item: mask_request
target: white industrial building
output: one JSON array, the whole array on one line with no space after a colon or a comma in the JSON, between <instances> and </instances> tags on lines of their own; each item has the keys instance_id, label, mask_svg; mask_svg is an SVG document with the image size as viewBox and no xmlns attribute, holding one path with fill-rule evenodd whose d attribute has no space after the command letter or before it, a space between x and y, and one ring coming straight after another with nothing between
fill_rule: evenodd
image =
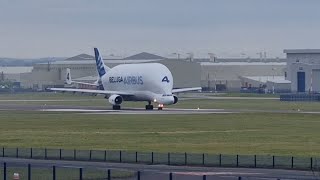
<instances>
[{"instance_id":1,"label":"white industrial building","mask_svg":"<svg viewBox=\"0 0 320 180\"><path fill-rule=\"evenodd\" d=\"M240 58L236 59L232 58L196 59L170 59L147 53L142 53L122 59L105 59L106 66L113 67L120 64L133 63L150 63L155 62L163 64L169 68L173 75L175 88L194 87L201 86L204 90L208 90L212 91L216 90L221 91L238 91L245 87L255 87L262 83L266 84L267 82L250 83L245 77L260 76L258 77L277 76L285 76L286 63L284 59L274 58L276 59L258 59ZM35 64L31 72L25 73L21 77L21 83L22 87L27 88L39 89L43 90L48 87L63 87L65 78L66 69L69 68L71 69L72 78L77 81L92 82L96 81L97 72L94 57L86 54L82 54L60 61L49 63L43 63ZM280 85L275 88L283 88Z\"/></svg>"},{"instance_id":2,"label":"white industrial building","mask_svg":"<svg viewBox=\"0 0 320 180\"><path fill-rule=\"evenodd\" d=\"M202 87L207 87L211 90L220 90L224 89L228 91L238 91L242 88L260 87L263 82L259 82L253 83L252 80L249 83L248 79L242 77L255 76L263 77L274 76L284 76L284 70L286 67L286 63L282 62L221 62L217 63L213 62L202 62L201 65L201 83Z\"/></svg>"},{"instance_id":3,"label":"white industrial building","mask_svg":"<svg viewBox=\"0 0 320 180\"><path fill-rule=\"evenodd\" d=\"M24 73L30 73L32 71L32 67L0 67L0 79L3 81L20 82L21 82L21 77L23 77Z\"/></svg>"},{"instance_id":4,"label":"white industrial building","mask_svg":"<svg viewBox=\"0 0 320 180\"><path fill-rule=\"evenodd\" d=\"M320 92L320 49L288 49L283 52L287 54L287 58L286 79L291 81L291 92Z\"/></svg>"},{"instance_id":5,"label":"white industrial building","mask_svg":"<svg viewBox=\"0 0 320 180\"><path fill-rule=\"evenodd\" d=\"M69 68L71 69L72 78L79 80L83 80L88 81L92 80L94 81L98 78L94 78L97 74L96 66L95 62L94 57L86 54L82 54L62 61L58 61L50 63L41 63L34 65L32 72L25 74L21 80L22 86L26 88L40 89L44 89L48 87L63 87L65 79L66 69ZM172 59L167 59L162 57L147 53L141 53L139 54L122 59L111 59L105 60L105 64L109 67L113 67L120 64L137 63L151 63L155 62L163 64L168 67L172 74L174 78L174 88L195 87L200 87L200 79L201 69L199 63Z\"/></svg>"},{"instance_id":6,"label":"white industrial building","mask_svg":"<svg viewBox=\"0 0 320 180\"><path fill-rule=\"evenodd\" d=\"M277 58L271 59L227 58L177 59L170 59L147 53L142 53L122 59L116 58L104 60L107 66L112 67L120 64L133 63L150 63L155 62L163 64L169 68L173 75L174 79L174 87L177 88L201 86L204 90L233 91L237 91L248 88L262 88L267 92L320 92L320 49L289 49L284 51L287 57L286 59L281 59ZM35 64L33 68L19 74L10 75L9 72L7 77L21 82L21 86L25 88L44 89L47 87L63 87L65 77L66 69L70 68L73 79L78 81L93 82L97 79L97 75L95 61L92 55L81 54L61 61L49 63L43 63Z\"/></svg>"},{"instance_id":7,"label":"white industrial building","mask_svg":"<svg viewBox=\"0 0 320 180\"><path fill-rule=\"evenodd\" d=\"M290 81L285 79L285 76L243 76L239 79L246 84L242 87L244 88L248 88L255 87L262 88L260 89L261 91L259 92L272 93L286 93L291 92L291 83Z\"/></svg>"}]
</instances>

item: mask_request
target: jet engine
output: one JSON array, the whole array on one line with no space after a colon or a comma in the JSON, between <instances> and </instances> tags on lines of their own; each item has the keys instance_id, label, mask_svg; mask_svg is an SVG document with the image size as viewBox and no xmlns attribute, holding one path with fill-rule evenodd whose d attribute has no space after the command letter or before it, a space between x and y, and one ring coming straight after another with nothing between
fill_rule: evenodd
<instances>
[{"instance_id":1,"label":"jet engine","mask_svg":"<svg viewBox=\"0 0 320 180\"><path fill-rule=\"evenodd\" d=\"M173 94L174 100L173 104L176 104L178 101L178 97L174 95Z\"/></svg>"},{"instance_id":2,"label":"jet engine","mask_svg":"<svg viewBox=\"0 0 320 180\"><path fill-rule=\"evenodd\" d=\"M113 105L119 105L123 102L123 98L119 95L111 95L108 99L110 104L111 103Z\"/></svg>"}]
</instances>

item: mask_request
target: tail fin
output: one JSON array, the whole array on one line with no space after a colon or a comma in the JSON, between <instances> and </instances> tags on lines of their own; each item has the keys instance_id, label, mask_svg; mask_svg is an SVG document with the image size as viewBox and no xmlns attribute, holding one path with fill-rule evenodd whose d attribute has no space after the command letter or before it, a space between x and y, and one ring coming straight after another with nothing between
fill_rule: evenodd
<instances>
[{"instance_id":1,"label":"tail fin","mask_svg":"<svg viewBox=\"0 0 320 180\"><path fill-rule=\"evenodd\" d=\"M66 76L65 83L69 85L72 84L71 73L70 68L67 68L66 71Z\"/></svg>"},{"instance_id":2,"label":"tail fin","mask_svg":"<svg viewBox=\"0 0 320 180\"><path fill-rule=\"evenodd\" d=\"M97 48L94 48L95 57L97 68L97 72L98 70L99 77L101 77L106 74L106 67L102 58Z\"/></svg>"}]
</instances>

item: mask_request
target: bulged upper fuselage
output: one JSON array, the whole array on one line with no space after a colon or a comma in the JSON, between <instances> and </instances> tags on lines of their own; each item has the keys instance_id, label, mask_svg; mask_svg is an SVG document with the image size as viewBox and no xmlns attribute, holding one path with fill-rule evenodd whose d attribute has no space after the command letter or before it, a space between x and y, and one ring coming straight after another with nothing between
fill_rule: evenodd
<instances>
[{"instance_id":1,"label":"bulged upper fuselage","mask_svg":"<svg viewBox=\"0 0 320 180\"><path fill-rule=\"evenodd\" d=\"M101 77L101 81L105 90L112 91L122 91L134 93L135 95L134 99L137 101L149 101L156 102L162 104L173 104L174 98L172 94L173 82L173 78L171 73L169 69L165 66L161 64L157 63L145 63L141 64L124 64L116 66L108 70L108 71L105 75Z\"/></svg>"}]
</instances>

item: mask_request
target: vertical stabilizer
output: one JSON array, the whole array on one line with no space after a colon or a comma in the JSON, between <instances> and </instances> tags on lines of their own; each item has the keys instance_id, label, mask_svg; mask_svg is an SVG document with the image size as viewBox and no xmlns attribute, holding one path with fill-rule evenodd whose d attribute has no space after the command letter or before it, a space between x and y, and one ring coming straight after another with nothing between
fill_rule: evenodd
<instances>
[{"instance_id":1,"label":"vertical stabilizer","mask_svg":"<svg viewBox=\"0 0 320 180\"><path fill-rule=\"evenodd\" d=\"M106 70L107 70L103 60L100 54L98 49L96 48L94 48L95 57L97 69L98 73L100 78L104 75L106 74Z\"/></svg>"}]
</instances>

